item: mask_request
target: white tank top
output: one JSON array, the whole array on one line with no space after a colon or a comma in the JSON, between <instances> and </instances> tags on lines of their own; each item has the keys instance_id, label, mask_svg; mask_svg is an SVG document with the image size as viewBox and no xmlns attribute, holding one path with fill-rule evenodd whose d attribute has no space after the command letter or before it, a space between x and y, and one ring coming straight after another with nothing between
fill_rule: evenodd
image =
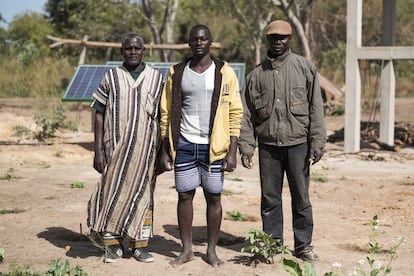
<instances>
[{"instance_id":1,"label":"white tank top","mask_svg":"<svg viewBox=\"0 0 414 276\"><path fill-rule=\"evenodd\" d=\"M201 144L209 144L209 130L211 107L211 103L214 86L214 81L215 65L213 61L209 68L202 73L198 73L189 68L189 62L185 67L181 84L183 98L182 109L182 115L180 131L182 136L192 143Z\"/></svg>"}]
</instances>

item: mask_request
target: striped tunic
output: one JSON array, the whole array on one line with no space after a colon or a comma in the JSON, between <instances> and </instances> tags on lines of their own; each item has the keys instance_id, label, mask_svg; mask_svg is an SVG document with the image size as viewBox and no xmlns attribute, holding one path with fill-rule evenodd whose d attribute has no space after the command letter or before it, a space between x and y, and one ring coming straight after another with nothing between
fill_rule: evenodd
<instances>
[{"instance_id":1,"label":"striped tunic","mask_svg":"<svg viewBox=\"0 0 414 276\"><path fill-rule=\"evenodd\" d=\"M103 78L99 87L93 95L94 100L106 106L104 120L104 143L107 165L98 182L97 188L90 198L88 205L88 225L93 232L109 232L119 235L126 235L137 240L149 234L147 229L143 226L148 209L152 206L153 192L155 185L155 166L156 154L159 143L159 127L158 108L162 85L162 75L147 65L136 81L133 79L129 72L121 66L108 71Z\"/></svg>"}]
</instances>

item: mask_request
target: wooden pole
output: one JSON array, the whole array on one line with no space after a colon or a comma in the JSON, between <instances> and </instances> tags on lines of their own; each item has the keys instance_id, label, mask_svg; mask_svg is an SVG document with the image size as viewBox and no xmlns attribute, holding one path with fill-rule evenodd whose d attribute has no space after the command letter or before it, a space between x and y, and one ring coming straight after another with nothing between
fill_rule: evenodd
<instances>
[{"instance_id":1,"label":"wooden pole","mask_svg":"<svg viewBox=\"0 0 414 276\"><path fill-rule=\"evenodd\" d=\"M121 48L121 43L105 42L92 41L88 41L84 39L83 40L67 39L55 37L48 35L47 36L48 39L55 41L55 42L49 45L50 48L54 48L64 44L70 44L81 45L85 47L92 47L117 48ZM178 50L182 50L189 49L189 45L185 43L183 44L144 44L145 48L152 50L153 49L157 49ZM221 48L221 44L217 42L212 42L211 48L219 49Z\"/></svg>"},{"instance_id":2,"label":"wooden pole","mask_svg":"<svg viewBox=\"0 0 414 276\"><path fill-rule=\"evenodd\" d=\"M87 48L86 43L88 39L88 36L84 36L83 40L82 40L80 45L83 45L79 60L79 64L84 64L85 59L86 55Z\"/></svg>"}]
</instances>

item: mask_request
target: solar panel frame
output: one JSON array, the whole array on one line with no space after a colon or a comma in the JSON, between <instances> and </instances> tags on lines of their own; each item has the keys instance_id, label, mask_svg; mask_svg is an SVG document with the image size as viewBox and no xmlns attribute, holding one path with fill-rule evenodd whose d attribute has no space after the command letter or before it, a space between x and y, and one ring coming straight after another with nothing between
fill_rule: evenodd
<instances>
[{"instance_id":1,"label":"solar panel frame","mask_svg":"<svg viewBox=\"0 0 414 276\"><path fill-rule=\"evenodd\" d=\"M109 69L120 66L123 62L119 61L110 61L103 65L79 65L76 70L69 84L66 89L62 98L62 101L87 102L92 102L92 95L99 85L104 75ZM170 66L176 64L175 62L144 62L153 68L159 70L165 80L168 74ZM240 89L241 89L244 81L245 71L245 63L228 63L234 69L239 81Z\"/></svg>"}]
</instances>

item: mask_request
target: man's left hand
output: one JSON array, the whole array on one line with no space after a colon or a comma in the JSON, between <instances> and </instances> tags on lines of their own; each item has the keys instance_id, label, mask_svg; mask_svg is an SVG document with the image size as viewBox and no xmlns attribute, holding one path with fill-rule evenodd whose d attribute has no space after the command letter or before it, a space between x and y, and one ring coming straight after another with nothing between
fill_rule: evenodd
<instances>
[{"instance_id":1,"label":"man's left hand","mask_svg":"<svg viewBox=\"0 0 414 276\"><path fill-rule=\"evenodd\" d=\"M222 169L225 171L230 172L234 171L237 165L237 163L236 156L233 154L229 154L224 158L223 163Z\"/></svg>"},{"instance_id":2,"label":"man's left hand","mask_svg":"<svg viewBox=\"0 0 414 276\"><path fill-rule=\"evenodd\" d=\"M230 144L229 149L226 156L223 160L223 164L222 167L223 171L231 172L235 170L237 165L236 155L237 153L237 142L238 138L235 136L230 136Z\"/></svg>"}]
</instances>

